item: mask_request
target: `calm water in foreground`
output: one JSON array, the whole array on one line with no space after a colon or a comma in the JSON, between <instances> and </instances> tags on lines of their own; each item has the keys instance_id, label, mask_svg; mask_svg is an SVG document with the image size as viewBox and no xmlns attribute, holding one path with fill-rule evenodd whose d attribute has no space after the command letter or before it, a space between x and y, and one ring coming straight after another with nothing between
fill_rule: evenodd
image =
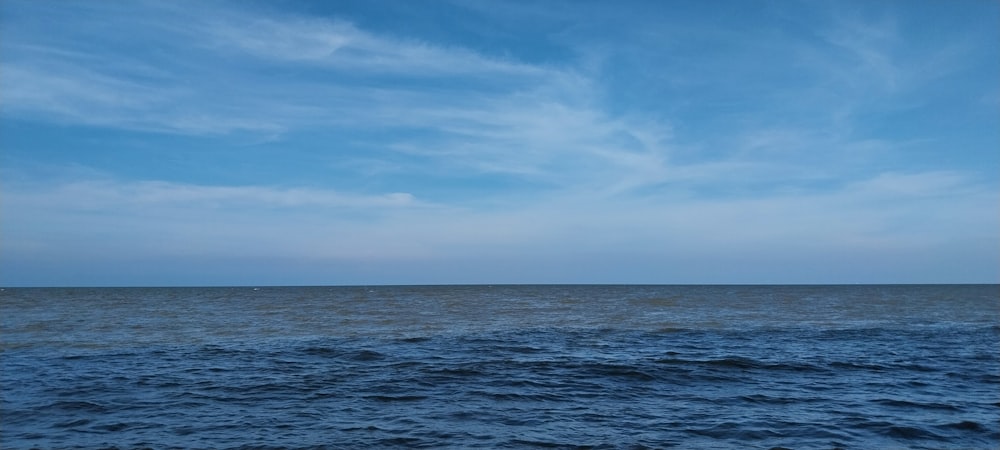
<instances>
[{"instance_id":1,"label":"calm water in foreground","mask_svg":"<svg viewBox=\"0 0 1000 450\"><path fill-rule=\"evenodd\" d=\"M1000 286L963 286L517 286L238 288L8 289L0 292L0 393L0 448L535 448L963 448L1000 448Z\"/></svg>"}]
</instances>

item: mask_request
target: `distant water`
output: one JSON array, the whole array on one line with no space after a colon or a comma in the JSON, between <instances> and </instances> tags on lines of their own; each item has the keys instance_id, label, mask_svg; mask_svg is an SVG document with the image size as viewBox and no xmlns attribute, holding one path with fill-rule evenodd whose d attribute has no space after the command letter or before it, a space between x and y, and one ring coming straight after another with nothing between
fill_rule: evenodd
<instances>
[{"instance_id":1,"label":"distant water","mask_svg":"<svg viewBox=\"0 0 1000 450\"><path fill-rule=\"evenodd\" d=\"M6 289L0 293L0 448L522 448L791 448L795 449L950 448L1000 448L1000 286L949 286L518 286L92 289Z\"/></svg>"}]
</instances>

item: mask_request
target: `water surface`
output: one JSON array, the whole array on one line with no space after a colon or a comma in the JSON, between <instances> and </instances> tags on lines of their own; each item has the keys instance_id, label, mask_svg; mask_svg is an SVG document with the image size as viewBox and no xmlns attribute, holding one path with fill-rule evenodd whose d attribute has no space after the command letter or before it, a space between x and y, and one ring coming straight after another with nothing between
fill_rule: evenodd
<instances>
[{"instance_id":1,"label":"water surface","mask_svg":"<svg viewBox=\"0 0 1000 450\"><path fill-rule=\"evenodd\" d=\"M2 334L0 444L1 448L389 448L668 448L998 448L1000 442L1000 289L997 285L955 286L430 286L408 287L9 289L0 292Z\"/></svg>"}]
</instances>

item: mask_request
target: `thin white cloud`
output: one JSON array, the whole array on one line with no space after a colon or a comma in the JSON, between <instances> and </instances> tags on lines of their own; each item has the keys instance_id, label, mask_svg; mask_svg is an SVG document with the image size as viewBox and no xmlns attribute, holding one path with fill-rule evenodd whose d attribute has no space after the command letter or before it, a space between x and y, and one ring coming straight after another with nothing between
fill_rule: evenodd
<instances>
[{"instance_id":1,"label":"thin white cloud","mask_svg":"<svg viewBox=\"0 0 1000 450\"><path fill-rule=\"evenodd\" d=\"M843 82L853 84L863 81L874 82L890 93L897 89L902 71L892 53L893 49L900 41L896 23L887 18L878 23L873 23L860 19L841 19L836 27L825 34L828 41L846 52L848 64L838 64L840 68L850 70L839 74Z\"/></svg>"},{"instance_id":2,"label":"thin white cloud","mask_svg":"<svg viewBox=\"0 0 1000 450\"><path fill-rule=\"evenodd\" d=\"M266 60L297 63L306 62L343 70L361 70L373 73L409 76L460 76L481 75L493 77L546 77L546 69L516 62L484 56L462 48L444 47L411 39L385 37L366 32L345 21L288 18L280 20L246 16L232 15L221 21L210 20L206 23L204 31L215 45L223 49L237 49Z\"/></svg>"},{"instance_id":3,"label":"thin white cloud","mask_svg":"<svg viewBox=\"0 0 1000 450\"><path fill-rule=\"evenodd\" d=\"M429 206L408 193L398 192L374 195L348 194L327 189L285 188L258 186L212 186L156 181L119 182L108 180L85 180L44 187L37 186L27 189L23 186L7 186L11 191L7 201L13 206L33 208L37 205L47 205L55 210L92 211L114 211L123 208L253 208L384 208Z\"/></svg>"},{"instance_id":4,"label":"thin white cloud","mask_svg":"<svg viewBox=\"0 0 1000 450\"><path fill-rule=\"evenodd\" d=\"M319 254L342 258L371 255L371 248L379 248L378 230L365 231L373 221L383 221L408 210L435 210L441 207L423 202L406 192L375 194L344 193L328 189L206 185L151 181L128 181L100 178L60 182L44 186L33 183L8 182L4 186L4 200L0 207L4 217L4 250L15 258L54 257L62 253L91 254L106 246L121 256L133 255L236 257L242 255L312 258ZM399 241L391 247L381 249L401 258L412 245ZM369 239L357 240L357 234L365 234Z\"/></svg>"},{"instance_id":5,"label":"thin white cloud","mask_svg":"<svg viewBox=\"0 0 1000 450\"><path fill-rule=\"evenodd\" d=\"M125 119L131 113L144 112L167 100L169 95L152 87L68 64L32 65L11 62L6 64L1 73L3 89L0 94L5 110L9 113L36 113L49 112L77 122L99 124L114 124ZM108 123L102 123L106 117Z\"/></svg>"},{"instance_id":6,"label":"thin white cloud","mask_svg":"<svg viewBox=\"0 0 1000 450\"><path fill-rule=\"evenodd\" d=\"M919 197L953 196L961 192L968 184L968 180L963 174L952 171L935 171L919 173L903 173L891 172L881 173L876 177L851 184L851 188L875 198L894 197L900 196L908 198Z\"/></svg>"},{"instance_id":7,"label":"thin white cloud","mask_svg":"<svg viewBox=\"0 0 1000 450\"><path fill-rule=\"evenodd\" d=\"M190 10L172 9L157 23L158 7L148 8L143 16L144 29L133 29L131 8L80 11L82 22L108 28L109 33L129 34L138 44L163 49L153 61L142 61L143 54L124 54L120 44L101 47L87 41L89 36L79 36L77 40L50 40L49 30L35 29L4 35L4 70L0 72L6 114L24 114L92 125L197 134L225 133L242 130L270 133L326 122L361 111L372 100L384 102L405 91L384 82L341 85L323 80L329 76L353 77L358 70L377 75L465 78L471 89L482 85L481 76L508 89L547 83L546 78L556 73L544 68L488 57L460 48L448 48L417 41L377 36L363 31L346 22L334 20L310 20L293 17L265 18L214 6L189 4ZM270 63L287 66L320 64L320 79L262 78L255 73ZM257 62L234 58L240 51L260 58ZM466 90L447 88L445 92L460 93Z\"/></svg>"},{"instance_id":8,"label":"thin white cloud","mask_svg":"<svg viewBox=\"0 0 1000 450\"><path fill-rule=\"evenodd\" d=\"M27 63L13 61L6 63L0 74L0 93L1 109L6 115L122 129L206 135L222 134L238 131L248 131L273 134L283 131L288 120L279 120L263 115L239 114L238 104L204 107L184 107L204 93L171 83L141 81L69 62Z\"/></svg>"}]
</instances>

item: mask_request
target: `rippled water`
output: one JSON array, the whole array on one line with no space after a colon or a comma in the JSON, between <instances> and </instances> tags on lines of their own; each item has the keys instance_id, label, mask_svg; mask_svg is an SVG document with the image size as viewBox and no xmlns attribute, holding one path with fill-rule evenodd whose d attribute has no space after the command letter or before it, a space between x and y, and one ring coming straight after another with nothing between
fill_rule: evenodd
<instances>
[{"instance_id":1,"label":"rippled water","mask_svg":"<svg viewBox=\"0 0 1000 450\"><path fill-rule=\"evenodd\" d=\"M1 448L419 448L922 448L1000 448L1000 286L976 286L524 286L88 289L6 289L0 293L2 333L0 443Z\"/></svg>"}]
</instances>

